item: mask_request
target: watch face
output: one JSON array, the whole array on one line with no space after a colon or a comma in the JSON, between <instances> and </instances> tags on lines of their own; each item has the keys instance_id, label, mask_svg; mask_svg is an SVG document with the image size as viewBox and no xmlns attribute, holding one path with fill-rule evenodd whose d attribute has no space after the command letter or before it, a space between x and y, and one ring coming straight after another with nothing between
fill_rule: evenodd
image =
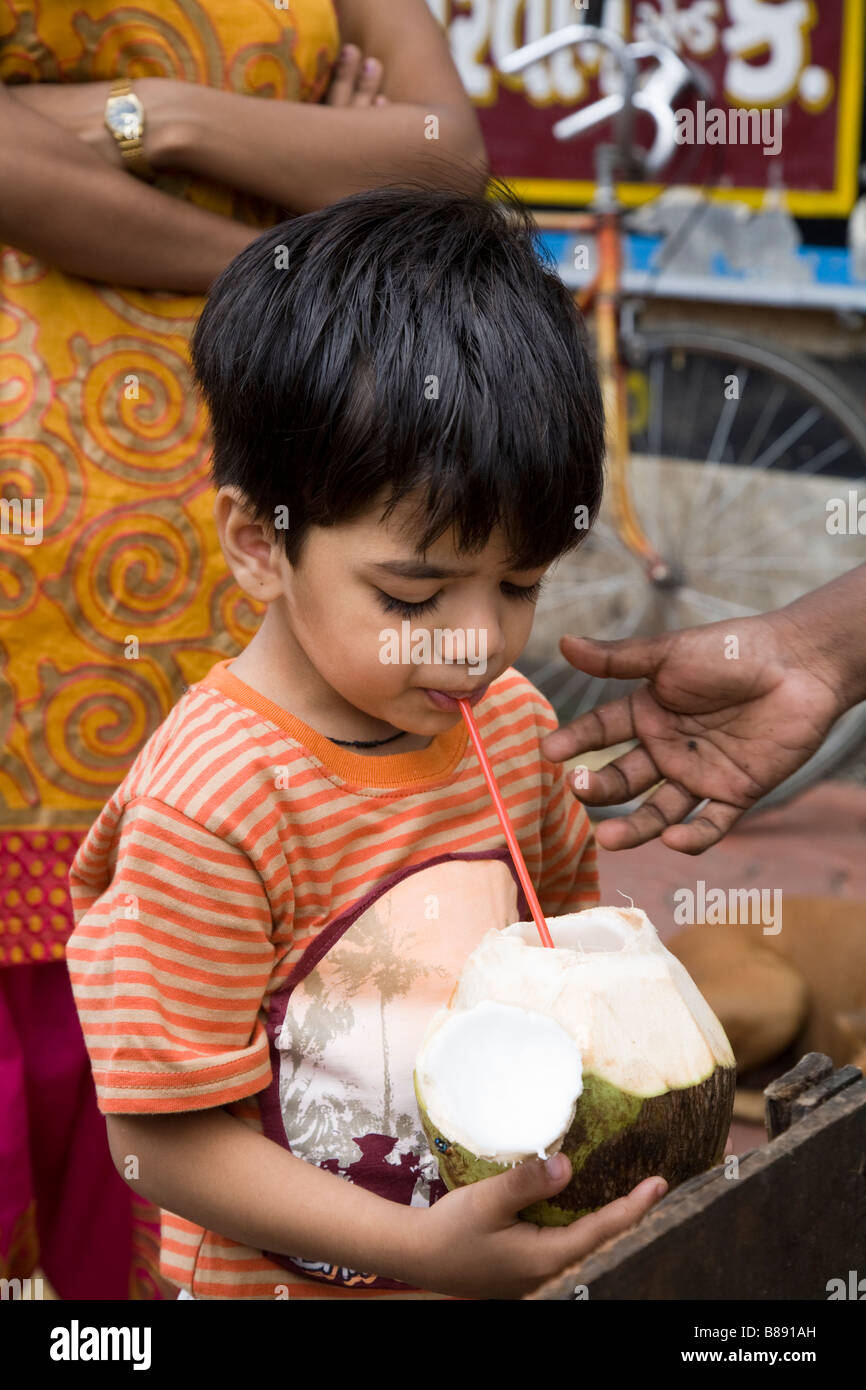
<instances>
[{"instance_id":1,"label":"watch face","mask_svg":"<svg viewBox=\"0 0 866 1390\"><path fill-rule=\"evenodd\" d=\"M141 105L137 97L124 95L111 99L107 115L107 120L111 128L125 139L131 139L140 134L141 126Z\"/></svg>"}]
</instances>

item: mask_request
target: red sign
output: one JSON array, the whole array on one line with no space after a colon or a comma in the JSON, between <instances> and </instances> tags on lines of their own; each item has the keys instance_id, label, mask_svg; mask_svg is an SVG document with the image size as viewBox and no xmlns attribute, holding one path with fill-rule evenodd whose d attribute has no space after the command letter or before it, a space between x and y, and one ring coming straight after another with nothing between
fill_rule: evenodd
<instances>
[{"instance_id":1,"label":"red sign","mask_svg":"<svg viewBox=\"0 0 866 1390\"><path fill-rule=\"evenodd\" d=\"M660 38L685 59L698 64L712 83L712 93L699 108L694 95L679 99L694 121L682 115L682 144L661 176L665 182L709 187L718 195L759 205L769 184L778 182L789 191L788 206L795 216L846 216L856 199L863 75L863 0L688 0L607 0L603 22L625 38ZM569 47L511 77L497 71L497 63L524 43L585 19L582 0L427 0L445 29L460 76L478 111L494 173L506 179L529 204L577 205L590 200L594 179L593 149L599 138L611 139L610 125L564 142L550 133L558 119L618 89L616 73L598 46ZM658 186L627 184L620 188L626 202L640 202L658 192ZM654 126L642 115L636 136L645 149L653 142Z\"/></svg>"}]
</instances>

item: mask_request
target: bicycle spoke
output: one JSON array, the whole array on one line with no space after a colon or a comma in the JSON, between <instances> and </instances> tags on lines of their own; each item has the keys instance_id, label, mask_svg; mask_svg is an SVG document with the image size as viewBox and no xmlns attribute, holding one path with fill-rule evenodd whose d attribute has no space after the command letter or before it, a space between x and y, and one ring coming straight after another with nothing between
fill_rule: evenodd
<instances>
[{"instance_id":1,"label":"bicycle spoke","mask_svg":"<svg viewBox=\"0 0 866 1390\"><path fill-rule=\"evenodd\" d=\"M722 599L717 596L708 594L688 586L684 586L675 592L678 600L687 599L695 607L700 610L715 612L716 616L712 621L719 620L726 617L746 617L755 616L759 610L745 607L730 600Z\"/></svg>"},{"instance_id":2,"label":"bicycle spoke","mask_svg":"<svg viewBox=\"0 0 866 1390\"><path fill-rule=\"evenodd\" d=\"M548 613L571 604L580 607L581 601L590 596L599 596L620 590L626 586L627 578L625 574L619 574L602 579L583 583L578 578L557 590L550 588L545 590L543 601L539 600L538 613Z\"/></svg>"},{"instance_id":3,"label":"bicycle spoke","mask_svg":"<svg viewBox=\"0 0 866 1390\"><path fill-rule=\"evenodd\" d=\"M691 412L683 408L680 419L678 434L678 448L675 453L677 457L687 457L684 449L685 433L693 417ZM703 356L698 358L698 391L694 393L692 398L702 399L704 379L706 375L707 359Z\"/></svg>"},{"instance_id":4,"label":"bicycle spoke","mask_svg":"<svg viewBox=\"0 0 866 1390\"><path fill-rule=\"evenodd\" d=\"M754 530L736 538L736 545L742 549L731 548L728 553L734 560L740 555L747 556L751 550L759 548L761 542L785 532L790 532L797 523L811 515L820 520L823 531L826 519L826 507L820 504L818 500L813 498L792 514L788 514L775 525L766 523Z\"/></svg>"},{"instance_id":5,"label":"bicycle spoke","mask_svg":"<svg viewBox=\"0 0 866 1390\"><path fill-rule=\"evenodd\" d=\"M699 540L716 524L719 516L726 512L732 503L738 499L753 480L753 472L752 451L765 436L770 423L775 416L786 392L786 387L778 387L771 395L765 405L740 457L739 464L746 478L745 482L738 476L732 479L732 486L724 491L714 509L707 514L703 527L695 534L694 540ZM737 363L738 370L742 370L742 364Z\"/></svg>"},{"instance_id":6,"label":"bicycle spoke","mask_svg":"<svg viewBox=\"0 0 866 1390\"><path fill-rule=\"evenodd\" d=\"M753 465L753 470L760 470L765 471L789 446L807 433L816 420L821 418L821 410L815 406L803 414Z\"/></svg>"},{"instance_id":7,"label":"bicycle spoke","mask_svg":"<svg viewBox=\"0 0 866 1390\"><path fill-rule=\"evenodd\" d=\"M779 456L783 454L789 445L804 435L821 416L821 412L816 406L808 411L763 453L759 458L747 466L743 466L743 477L738 488L728 495L721 506L716 508L712 520L717 523L720 516L727 511L753 485L755 474L766 473Z\"/></svg>"},{"instance_id":8,"label":"bicycle spoke","mask_svg":"<svg viewBox=\"0 0 866 1390\"><path fill-rule=\"evenodd\" d=\"M593 677L589 682L585 691L581 698L574 716L578 717L594 708L597 701L596 697L608 682L605 677Z\"/></svg>"},{"instance_id":9,"label":"bicycle spoke","mask_svg":"<svg viewBox=\"0 0 866 1390\"><path fill-rule=\"evenodd\" d=\"M766 435L769 426L776 414L787 392L787 386L778 384L769 397L749 438L739 462L743 467L751 467L754 457L754 449Z\"/></svg>"},{"instance_id":10,"label":"bicycle spoke","mask_svg":"<svg viewBox=\"0 0 866 1390\"><path fill-rule=\"evenodd\" d=\"M534 669L531 678L536 685L543 688L543 683L559 675L567 676L566 682L557 686L554 691L551 685L551 700L558 712L568 708L568 703L581 689L582 684L586 682L592 687L593 692L613 682L603 677L591 677L573 667L560 654L542 667ZM593 633L595 637L611 640L630 635L641 630L641 626L653 593L651 586L647 584L644 589L643 600L637 612L628 614L625 618L606 625ZM578 711L569 713L568 719L575 718L577 713L585 712L584 707L587 696L585 691L581 697ZM586 709L592 708L593 704L585 704ZM616 682L617 687L621 688L622 682Z\"/></svg>"},{"instance_id":11,"label":"bicycle spoke","mask_svg":"<svg viewBox=\"0 0 866 1390\"><path fill-rule=\"evenodd\" d=\"M852 442L842 436L836 443L830 445L820 454L806 461L790 471L802 474L808 470L809 474L820 472L828 463L833 462L843 454L853 449Z\"/></svg>"},{"instance_id":12,"label":"bicycle spoke","mask_svg":"<svg viewBox=\"0 0 866 1390\"><path fill-rule=\"evenodd\" d=\"M692 515L700 515L708 505L715 481L719 475L724 453L743 396L739 395L726 403L720 414L704 467L708 475L703 478L703 486L699 496L692 505L691 510ZM741 393L744 389L750 372L738 366L738 370L742 372ZM705 521L704 526L695 538L698 539L704 535L712 520L712 513ZM684 560L689 552L682 551L677 558Z\"/></svg>"},{"instance_id":13,"label":"bicycle spoke","mask_svg":"<svg viewBox=\"0 0 866 1390\"><path fill-rule=\"evenodd\" d=\"M613 625L614 631L610 640L628 636L640 631L647 609L650 605L653 591L648 584L644 591L643 601L637 614L628 616L620 622ZM593 708L596 702L593 698L596 692L613 683L607 677L593 677L587 690L581 698L577 714L581 714ZM616 681L617 688L621 690L621 683ZM601 631L606 634L606 628Z\"/></svg>"}]
</instances>

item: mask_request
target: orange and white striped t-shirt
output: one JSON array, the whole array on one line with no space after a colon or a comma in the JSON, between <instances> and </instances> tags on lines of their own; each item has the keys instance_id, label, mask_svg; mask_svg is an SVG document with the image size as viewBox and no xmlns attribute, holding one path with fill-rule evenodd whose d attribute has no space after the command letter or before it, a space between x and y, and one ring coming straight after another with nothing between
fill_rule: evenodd
<instances>
[{"instance_id":1,"label":"orange and white striped t-shirt","mask_svg":"<svg viewBox=\"0 0 866 1390\"><path fill-rule=\"evenodd\" d=\"M183 696L145 746L81 844L69 876L76 925L66 948L72 989L91 1060L99 1108L103 1114L160 1114L222 1107L300 1158L395 1202L426 1207L447 1192L422 1131L413 1089L415 1056L430 1018L447 1001L465 960L486 932L531 917L463 720L419 751L369 757L339 747L235 677L223 660ZM566 783L564 767L541 758L538 740L558 724L550 704L512 667L493 681L474 712L543 910L553 916L598 903L595 849L588 817ZM166 1211L162 1213L160 1271L195 1298L439 1298L444 1296L371 1273L251 1248Z\"/></svg>"}]
</instances>

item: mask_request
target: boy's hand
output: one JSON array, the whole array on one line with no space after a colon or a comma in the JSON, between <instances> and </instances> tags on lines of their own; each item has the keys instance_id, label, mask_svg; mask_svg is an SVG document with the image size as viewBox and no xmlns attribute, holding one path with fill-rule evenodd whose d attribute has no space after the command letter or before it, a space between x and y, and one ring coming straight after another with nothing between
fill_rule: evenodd
<instances>
[{"instance_id":1,"label":"boy's hand","mask_svg":"<svg viewBox=\"0 0 866 1390\"><path fill-rule=\"evenodd\" d=\"M333 73L330 85L323 99L324 104L340 107L360 107L386 105L387 98L378 91L384 76L383 64L376 58L363 59L361 52L357 45L350 44L345 46Z\"/></svg>"},{"instance_id":2,"label":"boy's hand","mask_svg":"<svg viewBox=\"0 0 866 1390\"><path fill-rule=\"evenodd\" d=\"M539 1227L518 1217L518 1212L536 1201L551 1197L563 1189L572 1176L571 1165L564 1162L561 1177L550 1177L543 1162L533 1158L505 1172L450 1192L423 1213L421 1261L417 1278L421 1287L463 1298L486 1299L520 1299L566 1267L587 1255L599 1245L635 1225L668 1188L663 1178L648 1178L627 1195L565 1227Z\"/></svg>"}]
</instances>

